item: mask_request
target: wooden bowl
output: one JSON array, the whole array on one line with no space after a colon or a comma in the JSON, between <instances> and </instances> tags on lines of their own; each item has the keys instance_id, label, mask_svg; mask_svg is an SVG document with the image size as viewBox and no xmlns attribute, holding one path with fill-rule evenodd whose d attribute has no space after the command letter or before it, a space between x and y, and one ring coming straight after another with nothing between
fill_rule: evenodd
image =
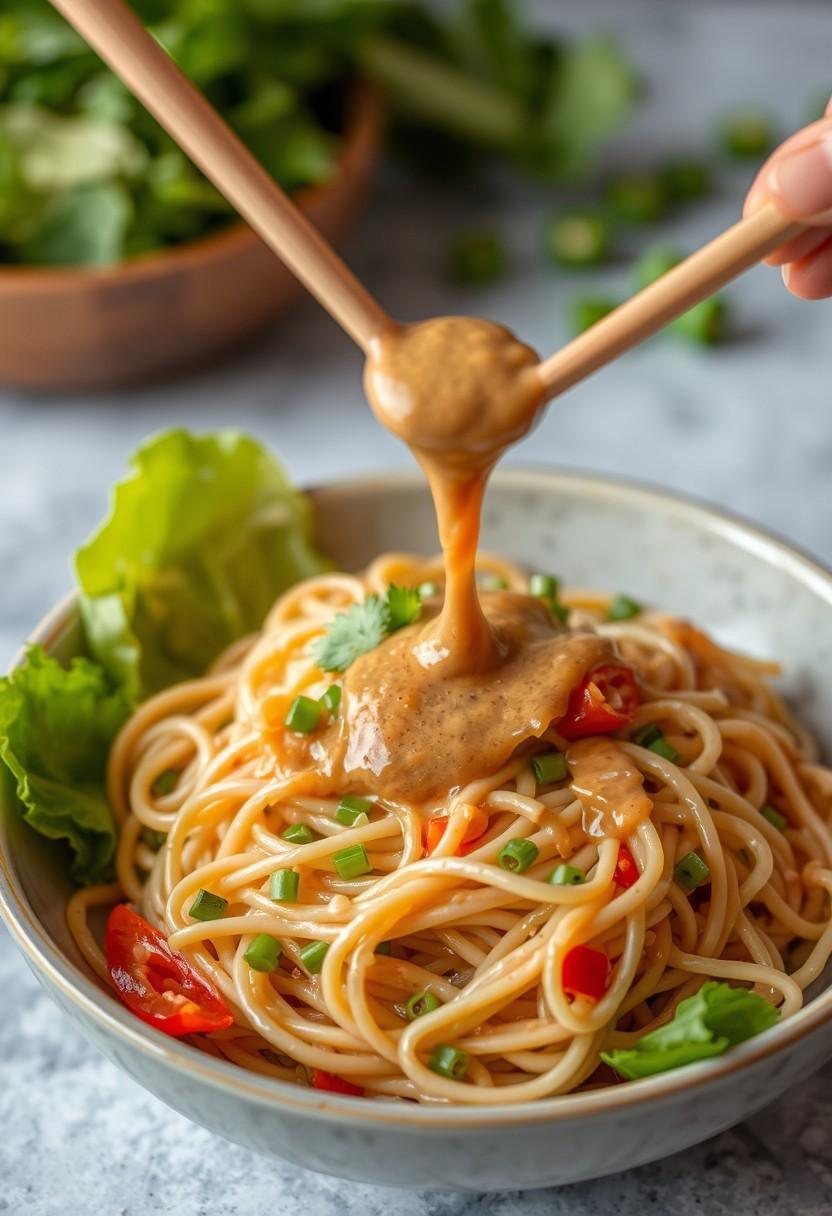
<instances>
[{"instance_id":1,"label":"wooden bowl","mask_svg":"<svg viewBox=\"0 0 832 1216\"><path fill-rule=\"evenodd\" d=\"M101 269L16 267L0 269L0 384L31 390L80 390L121 388L193 369L212 360L260 331L302 291L299 283L251 229L238 222L211 236ZM298 192L294 201L331 242L340 239L364 198L381 140L381 105L374 91L360 83L348 95L346 123L336 174L328 184Z\"/></svg>"}]
</instances>

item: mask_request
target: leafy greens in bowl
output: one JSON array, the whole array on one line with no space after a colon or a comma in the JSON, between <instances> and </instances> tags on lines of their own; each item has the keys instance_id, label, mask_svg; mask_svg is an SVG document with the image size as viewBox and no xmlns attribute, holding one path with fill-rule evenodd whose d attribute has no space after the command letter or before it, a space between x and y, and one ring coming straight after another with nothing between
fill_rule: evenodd
<instances>
[{"instance_id":1,"label":"leafy greens in bowl","mask_svg":"<svg viewBox=\"0 0 832 1216\"><path fill-rule=\"evenodd\" d=\"M419 5L395 0L137 0L134 7L159 41L219 109L280 185L290 192L330 182L336 172L345 80L359 75L371 77L386 92L412 149L418 146L430 161L488 150L547 175L573 174L586 168L596 148L628 115L635 93L634 73L618 52L604 40L564 47L526 32L509 0L464 0L446 20ZM46 0L7 0L0 18L0 261L20 265L102 265L201 237L229 223L234 215L226 202Z\"/></svg>"},{"instance_id":2,"label":"leafy greens in bowl","mask_svg":"<svg viewBox=\"0 0 832 1216\"><path fill-rule=\"evenodd\" d=\"M127 477L114 488L112 514L92 540L77 553L76 564L88 657L77 657L67 670L37 647L30 650L25 663L0 683L0 755L13 775L27 822L44 836L67 841L73 853L72 877L85 885L109 876L115 844L115 827L103 788L109 745L131 710L148 694L204 672L214 658L236 640L258 629L275 598L290 585L328 567L311 545L311 515L307 499L292 487L272 457L254 440L231 430L200 437L173 430L138 449Z\"/></svg>"}]
</instances>

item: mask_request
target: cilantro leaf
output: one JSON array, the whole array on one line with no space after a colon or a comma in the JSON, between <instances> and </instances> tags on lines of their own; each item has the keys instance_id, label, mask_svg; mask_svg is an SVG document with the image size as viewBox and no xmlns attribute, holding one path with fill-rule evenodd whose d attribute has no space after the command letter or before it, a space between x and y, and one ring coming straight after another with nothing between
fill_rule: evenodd
<instances>
[{"instance_id":1,"label":"cilantro leaf","mask_svg":"<svg viewBox=\"0 0 832 1216\"><path fill-rule=\"evenodd\" d=\"M392 585L388 589L387 602L389 621L389 630L393 632L419 620L422 610L421 598L417 589Z\"/></svg>"},{"instance_id":2,"label":"cilantro leaf","mask_svg":"<svg viewBox=\"0 0 832 1216\"><path fill-rule=\"evenodd\" d=\"M680 1003L672 1021L643 1036L633 1048L601 1052L601 1058L625 1079L631 1080L652 1075L720 1054L729 1048L773 1026L779 1020L779 1011L761 997L751 991L710 980L696 994Z\"/></svg>"},{"instance_id":3,"label":"cilantro leaf","mask_svg":"<svg viewBox=\"0 0 832 1216\"><path fill-rule=\"evenodd\" d=\"M336 615L322 638L317 640L313 647L313 656L321 669L327 671L344 672L357 658L377 647L390 631L389 611L386 600L376 595L372 595L362 602L354 604L347 610Z\"/></svg>"}]
</instances>

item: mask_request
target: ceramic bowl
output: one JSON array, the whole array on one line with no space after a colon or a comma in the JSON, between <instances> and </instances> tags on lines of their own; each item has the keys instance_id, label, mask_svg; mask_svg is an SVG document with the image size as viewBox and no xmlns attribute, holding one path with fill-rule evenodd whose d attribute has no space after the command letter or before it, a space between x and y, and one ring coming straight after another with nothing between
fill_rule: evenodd
<instances>
[{"instance_id":1,"label":"ceramic bowl","mask_svg":"<svg viewBox=\"0 0 832 1216\"><path fill-rule=\"evenodd\" d=\"M239 222L201 239L102 268L0 267L0 383L28 390L72 391L122 388L195 369L216 359L258 332L295 301L302 290L297 280L250 228ZM364 198L381 144L382 109L378 96L368 85L356 84L346 96L344 130L335 174L327 184L298 191L293 201L331 243L339 242Z\"/></svg>"},{"instance_id":2,"label":"ceramic bowl","mask_svg":"<svg viewBox=\"0 0 832 1216\"><path fill-rule=\"evenodd\" d=\"M743 1119L819 1067L832 1053L832 990L822 990L795 1016L722 1057L645 1080L530 1104L474 1108L431 1107L345 1098L258 1077L145 1027L96 982L76 953L63 919L66 884L57 857L23 825L7 791L0 820L0 908L19 947L42 984L106 1056L170 1106L226 1138L305 1167L360 1181L424 1189L513 1190L569 1183L612 1173L681 1150ZM800 694L801 712L819 731L828 753L832 751L832 575L785 544L736 519L664 493L601 479L556 473L507 471L495 476L484 515L484 546L558 573L569 583L621 590L702 623L721 640L783 661L785 693ZM417 476L400 475L331 486L314 492L321 545L344 569L358 569L383 550L407 548L428 553L436 549L435 525L425 490ZM75 653L80 644L76 607L68 600L37 629L33 637L62 658Z\"/></svg>"}]
</instances>

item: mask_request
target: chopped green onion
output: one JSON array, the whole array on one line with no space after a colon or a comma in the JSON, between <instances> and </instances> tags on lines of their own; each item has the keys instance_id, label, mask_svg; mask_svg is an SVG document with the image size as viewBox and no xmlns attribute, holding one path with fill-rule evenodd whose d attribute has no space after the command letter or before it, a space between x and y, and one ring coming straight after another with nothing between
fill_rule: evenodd
<instances>
[{"instance_id":1,"label":"chopped green onion","mask_svg":"<svg viewBox=\"0 0 832 1216\"><path fill-rule=\"evenodd\" d=\"M571 329L576 334L583 333L610 314L618 307L618 301L607 297L577 297L571 303Z\"/></svg>"},{"instance_id":2,"label":"chopped green onion","mask_svg":"<svg viewBox=\"0 0 832 1216\"><path fill-rule=\"evenodd\" d=\"M280 942L269 934L261 933L254 938L242 957L251 969L265 973L271 973L276 969L282 952L282 946Z\"/></svg>"},{"instance_id":3,"label":"chopped green onion","mask_svg":"<svg viewBox=\"0 0 832 1216\"><path fill-rule=\"evenodd\" d=\"M374 952L375 955L383 956L387 956L391 955L392 949L392 945L390 941L382 941L375 947Z\"/></svg>"},{"instance_id":4,"label":"chopped green onion","mask_svg":"<svg viewBox=\"0 0 832 1216\"><path fill-rule=\"evenodd\" d=\"M617 218L629 223L642 224L651 224L662 218L667 208L668 199L666 188L660 177L648 174L632 174L615 179L609 184L608 197L611 207Z\"/></svg>"},{"instance_id":5,"label":"chopped green onion","mask_svg":"<svg viewBox=\"0 0 832 1216\"><path fill-rule=\"evenodd\" d=\"M293 700L285 719L285 726L294 733L307 734L311 733L319 726L322 710L321 703L301 694Z\"/></svg>"},{"instance_id":6,"label":"chopped green onion","mask_svg":"<svg viewBox=\"0 0 832 1216\"><path fill-rule=\"evenodd\" d=\"M787 818L783 815L774 807L770 804L765 804L760 811L761 815L779 831L784 831L788 824Z\"/></svg>"},{"instance_id":7,"label":"chopped green onion","mask_svg":"<svg viewBox=\"0 0 832 1216\"><path fill-rule=\"evenodd\" d=\"M726 151L736 159L759 159L772 149L776 139L774 126L767 114L750 109L737 110L723 120L720 132L721 143Z\"/></svg>"},{"instance_id":8,"label":"chopped green onion","mask_svg":"<svg viewBox=\"0 0 832 1216\"><path fill-rule=\"evenodd\" d=\"M370 862L364 845L357 844L334 853L332 859L339 876L345 880L356 878L371 872L373 867Z\"/></svg>"},{"instance_id":9,"label":"chopped green onion","mask_svg":"<svg viewBox=\"0 0 832 1216\"><path fill-rule=\"evenodd\" d=\"M329 948L329 943L321 940L316 940L310 942L299 951L300 960L307 971L311 974L319 974Z\"/></svg>"},{"instance_id":10,"label":"chopped green onion","mask_svg":"<svg viewBox=\"0 0 832 1216\"><path fill-rule=\"evenodd\" d=\"M405 1006L405 1012L408 1020L413 1021L433 1011L439 1007L441 1001L431 992L426 990L410 996Z\"/></svg>"},{"instance_id":11,"label":"chopped green onion","mask_svg":"<svg viewBox=\"0 0 832 1216\"><path fill-rule=\"evenodd\" d=\"M568 267L583 268L597 265L603 261L609 250L610 237L608 225L599 216L583 212L575 212L555 218L549 224L546 235L546 245L549 253L554 261Z\"/></svg>"},{"instance_id":12,"label":"chopped green onion","mask_svg":"<svg viewBox=\"0 0 832 1216\"><path fill-rule=\"evenodd\" d=\"M485 573L481 578L480 582L483 589L492 591L508 589L508 581L502 576L489 573Z\"/></svg>"},{"instance_id":13,"label":"chopped green onion","mask_svg":"<svg viewBox=\"0 0 832 1216\"><path fill-rule=\"evenodd\" d=\"M340 684L332 683L320 698L320 704L332 715L336 714L341 704L342 696L342 690Z\"/></svg>"},{"instance_id":14,"label":"chopped green onion","mask_svg":"<svg viewBox=\"0 0 832 1216\"><path fill-rule=\"evenodd\" d=\"M671 200L678 203L685 203L704 198L709 194L711 187L711 176L707 165L703 161L689 159L687 160L675 160L668 163L661 169L661 178L667 193Z\"/></svg>"},{"instance_id":15,"label":"chopped green onion","mask_svg":"<svg viewBox=\"0 0 832 1216\"><path fill-rule=\"evenodd\" d=\"M666 245L658 245L648 248L636 262L634 268L634 281L636 289L640 290L650 285L679 264L684 259L684 254L677 248Z\"/></svg>"},{"instance_id":16,"label":"chopped green onion","mask_svg":"<svg viewBox=\"0 0 832 1216\"><path fill-rule=\"evenodd\" d=\"M463 1079L469 1066L470 1058L467 1053L450 1045L440 1044L434 1050L428 1062L428 1067L437 1074L458 1081Z\"/></svg>"},{"instance_id":17,"label":"chopped green onion","mask_svg":"<svg viewBox=\"0 0 832 1216\"><path fill-rule=\"evenodd\" d=\"M221 918L224 914L228 905L228 900L204 889L200 889L189 911L190 916L201 921L209 921Z\"/></svg>"},{"instance_id":18,"label":"chopped green onion","mask_svg":"<svg viewBox=\"0 0 832 1216\"><path fill-rule=\"evenodd\" d=\"M666 738L663 736L649 744L648 749L661 756L671 762L675 762L679 757L679 753Z\"/></svg>"},{"instance_id":19,"label":"chopped green onion","mask_svg":"<svg viewBox=\"0 0 832 1216\"><path fill-rule=\"evenodd\" d=\"M296 823L287 827L282 834L283 839L292 843L300 845L305 845L319 838L317 834L304 823Z\"/></svg>"},{"instance_id":20,"label":"chopped green onion","mask_svg":"<svg viewBox=\"0 0 832 1216\"><path fill-rule=\"evenodd\" d=\"M699 302L691 309L675 319L670 326L673 332L695 343L709 345L717 344L725 338L727 331L728 310L724 298L717 296L713 296Z\"/></svg>"},{"instance_id":21,"label":"chopped green onion","mask_svg":"<svg viewBox=\"0 0 832 1216\"><path fill-rule=\"evenodd\" d=\"M536 780L539 785L555 784L567 778L568 772L565 756L561 752L553 751L532 758L531 765Z\"/></svg>"},{"instance_id":22,"label":"chopped green onion","mask_svg":"<svg viewBox=\"0 0 832 1216\"><path fill-rule=\"evenodd\" d=\"M489 283L497 280L504 275L506 268L505 251L501 240L496 233L479 232L459 235L452 244L449 257L449 276L458 283L467 286L472 286Z\"/></svg>"},{"instance_id":23,"label":"chopped green onion","mask_svg":"<svg viewBox=\"0 0 832 1216\"><path fill-rule=\"evenodd\" d=\"M498 861L501 867L512 872L521 873L530 867L536 860L539 854L539 849L532 841L524 838L516 838L508 842L500 851L498 855Z\"/></svg>"},{"instance_id":24,"label":"chopped green onion","mask_svg":"<svg viewBox=\"0 0 832 1216\"><path fill-rule=\"evenodd\" d=\"M299 875L297 871L290 869L279 869L272 873L269 887L270 898L275 902L297 902L299 882Z\"/></svg>"},{"instance_id":25,"label":"chopped green onion","mask_svg":"<svg viewBox=\"0 0 832 1216\"><path fill-rule=\"evenodd\" d=\"M368 799L349 795L345 795L340 801L336 810L334 817L337 822L346 826L353 826L360 822L366 822L369 814L373 807L372 801Z\"/></svg>"},{"instance_id":26,"label":"chopped green onion","mask_svg":"<svg viewBox=\"0 0 832 1216\"><path fill-rule=\"evenodd\" d=\"M674 876L676 883L684 889L691 892L704 883L710 876L710 870L706 862L695 852L690 852L677 863L674 870Z\"/></svg>"},{"instance_id":27,"label":"chopped green onion","mask_svg":"<svg viewBox=\"0 0 832 1216\"><path fill-rule=\"evenodd\" d=\"M652 743L663 738L663 733L660 728L656 723L650 723L636 730L631 736L632 741L638 745L645 748L649 748Z\"/></svg>"},{"instance_id":28,"label":"chopped green onion","mask_svg":"<svg viewBox=\"0 0 832 1216\"><path fill-rule=\"evenodd\" d=\"M557 598L559 590L559 584L557 579L552 575L541 573L534 573L530 576L529 583L529 594L534 597L553 600Z\"/></svg>"},{"instance_id":29,"label":"chopped green onion","mask_svg":"<svg viewBox=\"0 0 832 1216\"><path fill-rule=\"evenodd\" d=\"M433 582L426 581L419 585L417 589L421 599L426 599L435 597L439 595L439 588L437 584Z\"/></svg>"},{"instance_id":30,"label":"chopped green onion","mask_svg":"<svg viewBox=\"0 0 832 1216\"><path fill-rule=\"evenodd\" d=\"M141 839L144 844L154 852L158 852L163 846L167 839L167 834L157 830L146 827L141 830Z\"/></svg>"},{"instance_id":31,"label":"chopped green onion","mask_svg":"<svg viewBox=\"0 0 832 1216\"><path fill-rule=\"evenodd\" d=\"M586 876L584 872L578 868L564 863L560 863L554 869L548 877L547 882L552 885L578 885L586 882Z\"/></svg>"},{"instance_id":32,"label":"chopped green onion","mask_svg":"<svg viewBox=\"0 0 832 1216\"><path fill-rule=\"evenodd\" d=\"M607 616L607 621L621 621L630 619L640 614L642 607L638 602L628 596L623 594L618 594L611 602L608 607Z\"/></svg>"},{"instance_id":33,"label":"chopped green onion","mask_svg":"<svg viewBox=\"0 0 832 1216\"><path fill-rule=\"evenodd\" d=\"M632 734L631 738L634 743L650 750L668 760L674 762L678 759L679 753L668 741L659 727L654 723L649 723Z\"/></svg>"},{"instance_id":34,"label":"chopped green onion","mask_svg":"<svg viewBox=\"0 0 832 1216\"><path fill-rule=\"evenodd\" d=\"M647 750L652 751L658 756L663 756L664 760L669 760L670 764L674 764L679 758L679 754L674 747L673 743L669 743L662 735L662 738L656 739L651 743Z\"/></svg>"}]
</instances>

